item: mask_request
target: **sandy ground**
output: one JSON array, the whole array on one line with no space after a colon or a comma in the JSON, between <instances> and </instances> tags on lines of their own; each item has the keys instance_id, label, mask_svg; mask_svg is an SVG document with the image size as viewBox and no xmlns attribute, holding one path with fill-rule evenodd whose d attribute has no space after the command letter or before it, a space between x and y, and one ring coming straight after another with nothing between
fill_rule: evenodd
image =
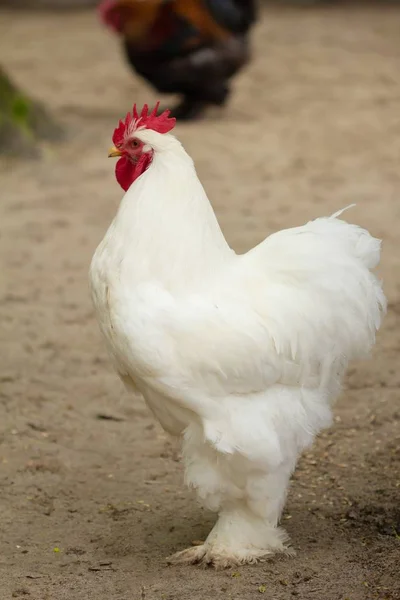
<instances>
[{"instance_id":1,"label":"sandy ground","mask_svg":"<svg viewBox=\"0 0 400 600\"><path fill-rule=\"evenodd\" d=\"M336 423L302 460L295 475L283 520L298 553L296 558L275 559L260 565L226 572L165 566L164 557L207 535L214 517L201 509L183 483L177 448L154 422L141 400L126 396L107 359L88 298L87 273L92 254L114 214L121 195L106 155L115 121L136 101L154 101L155 95L131 76L120 58L117 41L102 30L91 13L56 14L1 13L0 18L1 57L20 84L47 103L68 128L69 140L62 146L46 148L42 162L1 163L1 339L2 345L0 407L0 599L25 598L32 600L186 600L236 599L364 600L400 598L399 426L400 280L398 240L400 221L400 62L399 9L342 8L267 10L254 35L255 61L237 80L230 108L201 123L177 127L177 133L191 154L229 240L238 251L251 247L269 233L333 211L355 201L359 205L348 216L384 239L382 274L391 304L372 361L353 366L336 412Z\"/></svg>"}]
</instances>

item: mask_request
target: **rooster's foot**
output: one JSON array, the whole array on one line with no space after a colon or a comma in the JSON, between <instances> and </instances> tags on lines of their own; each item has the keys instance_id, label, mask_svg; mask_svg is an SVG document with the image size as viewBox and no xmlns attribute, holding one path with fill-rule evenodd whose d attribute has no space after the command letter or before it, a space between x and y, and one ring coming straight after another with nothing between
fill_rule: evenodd
<instances>
[{"instance_id":1,"label":"rooster's foot","mask_svg":"<svg viewBox=\"0 0 400 600\"><path fill-rule=\"evenodd\" d=\"M273 549L268 549L257 551L240 550L234 551L220 547L204 544L204 545L192 547L182 551L178 552L167 558L168 564L172 565L195 564L205 567L213 567L217 570L240 566L246 564L253 564L266 559L276 553ZM288 555L295 555L294 549L285 547L278 551Z\"/></svg>"}]
</instances>

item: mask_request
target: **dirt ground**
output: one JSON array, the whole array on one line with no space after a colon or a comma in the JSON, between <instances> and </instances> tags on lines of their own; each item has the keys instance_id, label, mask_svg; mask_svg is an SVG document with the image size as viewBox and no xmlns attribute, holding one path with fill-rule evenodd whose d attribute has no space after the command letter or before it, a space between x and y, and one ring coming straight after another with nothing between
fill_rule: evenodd
<instances>
[{"instance_id":1,"label":"dirt ground","mask_svg":"<svg viewBox=\"0 0 400 600\"><path fill-rule=\"evenodd\" d=\"M44 100L68 129L68 141L60 146L46 147L42 162L1 163L1 289L0 298L2 357L0 369L0 599L55 600L216 600L230 599L367 600L400 598L400 487L399 458L400 255L398 245L400 222L400 8L339 7L265 10L254 36L255 60L237 80L231 104L224 113L211 113L205 122L177 127L177 133L194 159L228 239L237 250L245 250L275 230L299 224L357 201L358 205L348 216L384 239L382 273L390 307L372 361L353 366L336 410L335 424L302 459L293 481L283 520L298 555L226 572L165 566L164 557L207 535L214 517L201 509L183 483L178 449L154 421L141 400L127 396L111 368L94 319L88 294L87 273L91 257L113 216L121 196L107 152L115 122L133 104L157 99L145 85L132 77L120 57L118 42L100 28L93 13L58 14L0 13L1 59L24 88Z\"/></svg>"}]
</instances>

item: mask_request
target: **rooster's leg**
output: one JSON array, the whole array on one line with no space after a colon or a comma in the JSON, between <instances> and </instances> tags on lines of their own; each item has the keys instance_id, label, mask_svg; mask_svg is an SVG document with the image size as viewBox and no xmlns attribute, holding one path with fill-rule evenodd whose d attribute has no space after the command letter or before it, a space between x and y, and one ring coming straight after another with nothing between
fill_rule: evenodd
<instances>
[{"instance_id":1,"label":"rooster's leg","mask_svg":"<svg viewBox=\"0 0 400 600\"><path fill-rule=\"evenodd\" d=\"M229 95L229 89L227 84L223 81L209 82L207 86L205 84L196 91L186 94L183 99L176 107L171 110L171 116L178 120L185 121L195 120L201 118L209 107L215 105L220 107L224 106Z\"/></svg>"},{"instance_id":2,"label":"rooster's leg","mask_svg":"<svg viewBox=\"0 0 400 600\"><path fill-rule=\"evenodd\" d=\"M188 482L197 489L198 494L206 507L219 513L218 520L204 543L177 553L167 559L170 564L200 564L213 566L218 569L254 562L277 553L294 554L286 545L288 537L284 530L278 528L278 522L284 505L289 478L293 467L292 460L282 464L273 471L266 472L255 465L249 460L239 456L223 454L203 443L202 446L196 444L196 439L192 438L184 448L184 452L188 457L186 472Z\"/></svg>"},{"instance_id":3,"label":"rooster's leg","mask_svg":"<svg viewBox=\"0 0 400 600\"><path fill-rule=\"evenodd\" d=\"M202 117L206 109L210 105L207 102L190 97L186 96L175 108L171 109L171 116L176 118L178 120L184 121L195 120Z\"/></svg>"}]
</instances>

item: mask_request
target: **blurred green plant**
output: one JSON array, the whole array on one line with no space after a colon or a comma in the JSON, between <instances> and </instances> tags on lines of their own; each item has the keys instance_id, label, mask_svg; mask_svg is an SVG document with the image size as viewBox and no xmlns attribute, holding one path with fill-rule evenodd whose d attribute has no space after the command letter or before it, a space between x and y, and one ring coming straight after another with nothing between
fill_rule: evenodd
<instances>
[{"instance_id":1,"label":"blurred green plant","mask_svg":"<svg viewBox=\"0 0 400 600\"><path fill-rule=\"evenodd\" d=\"M39 102L33 100L16 86L0 66L0 154L11 156L38 156L40 152L40 140L59 141L63 136L63 130L53 119Z\"/></svg>"}]
</instances>

